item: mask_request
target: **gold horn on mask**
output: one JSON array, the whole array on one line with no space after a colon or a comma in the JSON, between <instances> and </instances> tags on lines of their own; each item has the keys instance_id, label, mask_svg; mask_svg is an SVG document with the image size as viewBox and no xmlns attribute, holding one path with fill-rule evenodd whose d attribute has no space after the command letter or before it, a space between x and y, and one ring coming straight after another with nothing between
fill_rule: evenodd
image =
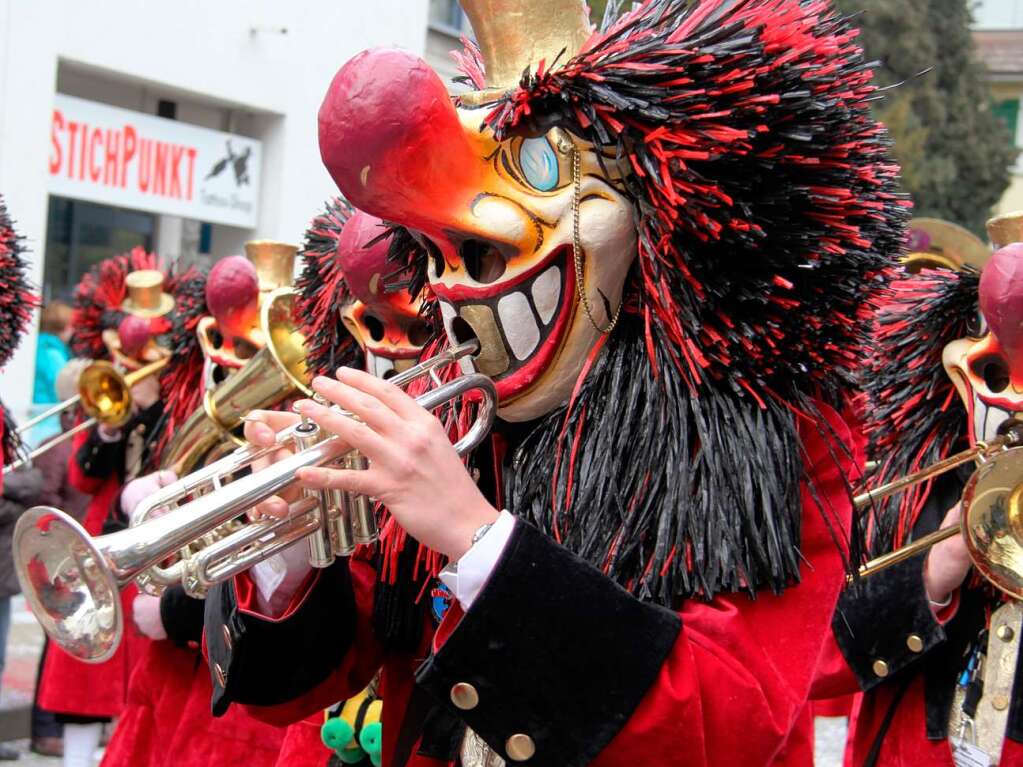
<instances>
[{"instance_id":1,"label":"gold horn on mask","mask_svg":"<svg viewBox=\"0 0 1023 767\"><path fill-rule=\"evenodd\" d=\"M591 27L583 0L461 0L462 7L468 17L484 60L488 90L508 90L517 86L525 69L535 70L542 59L550 69L556 61L562 65L579 52L591 33Z\"/></svg>"},{"instance_id":2,"label":"gold horn on mask","mask_svg":"<svg viewBox=\"0 0 1023 767\"><path fill-rule=\"evenodd\" d=\"M988 220L986 227L994 248L998 249L1010 244L1023 241L1023 211L1015 211L994 217Z\"/></svg>"},{"instance_id":3,"label":"gold horn on mask","mask_svg":"<svg viewBox=\"0 0 1023 767\"><path fill-rule=\"evenodd\" d=\"M271 291L290 286L293 282L295 260L298 248L294 245L271 240L255 240L244 243L245 255L257 270L260 292L264 295Z\"/></svg>"}]
</instances>

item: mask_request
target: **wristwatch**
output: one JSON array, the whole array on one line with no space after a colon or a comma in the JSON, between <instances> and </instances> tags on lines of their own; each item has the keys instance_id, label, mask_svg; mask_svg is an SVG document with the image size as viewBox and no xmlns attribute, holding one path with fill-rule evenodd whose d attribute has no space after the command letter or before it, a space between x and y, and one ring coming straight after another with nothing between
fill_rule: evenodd
<instances>
[{"instance_id":1,"label":"wristwatch","mask_svg":"<svg viewBox=\"0 0 1023 767\"><path fill-rule=\"evenodd\" d=\"M475 532L472 538L471 543L473 546L479 542L493 526L493 523L487 523L480 526Z\"/></svg>"}]
</instances>

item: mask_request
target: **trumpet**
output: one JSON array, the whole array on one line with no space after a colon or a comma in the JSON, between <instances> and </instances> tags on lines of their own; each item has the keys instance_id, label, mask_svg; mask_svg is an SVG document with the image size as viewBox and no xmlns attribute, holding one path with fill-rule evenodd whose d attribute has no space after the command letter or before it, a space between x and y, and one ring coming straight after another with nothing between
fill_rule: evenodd
<instances>
[{"instance_id":1,"label":"trumpet","mask_svg":"<svg viewBox=\"0 0 1023 767\"><path fill-rule=\"evenodd\" d=\"M23 514L15 527L13 543L16 572L30 608L52 640L70 654L86 662L102 662L112 655L122 638L124 622L118 591L135 577L294 483L296 471L308 467L345 464L366 467L365 459L335 436L326 435L315 423L305 420L279 432L274 446L267 448L244 447L167 487L147 500L137 512L150 517L157 508L168 508L190 496L196 497L139 526L93 539L73 518L52 507L34 507ZM197 556L180 561L181 570L172 570L189 588L200 589L229 578L304 538L309 539L310 564L326 567L335 556L349 555L357 543L369 543L377 539L376 522L371 499L347 493L307 490L305 496L291 504L287 518L249 523L224 538L203 547ZM454 447L462 455L478 445L489 432L495 416L497 399L495 384L482 374L467 374L442 385L435 369L478 351L478 342L470 341L422 363L391 382L403 383L428 374L438 385L416 399L428 411L473 392L480 398L474 423ZM225 480L282 447L293 447L297 452L270 466L224 484Z\"/></svg>"},{"instance_id":2,"label":"trumpet","mask_svg":"<svg viewBox=\"0 0 1023 767\"><path fill-rule=\"evenodd\" d=\"M164 357L128 374L123 374L108 361L96 361L87 366L78 377L78 394L33 418L17 429L19 434L24 434L35 425L78 404L89 418L56 438L37 448L26 456L4 467L3 471L5 475L79 433L99 423L115 428L122 426L130 419L132 408L131 388L139 382L160 372L169 362L170 357Z\"/></svg>"},{"instance_id":3,"label":"trumpet","mask_svg":"<svg viewBox=\"0 0 1023 767\"><path fill-rule=\"evenodd\" d=\"M978 442L976 446L918 471L856 496L853 501L856 508L862 509L905 489L972 462L979 464L967 482L962 495L962 523L942 528L891 552L872 559L859 568L858 577L868 577L927 550L933 545L962 533L974 568L999 590L1017 599L1023 599L1023 423L1013 420L1003 423L1000 435L988 442Z\"/></svg>"}]
</instances>

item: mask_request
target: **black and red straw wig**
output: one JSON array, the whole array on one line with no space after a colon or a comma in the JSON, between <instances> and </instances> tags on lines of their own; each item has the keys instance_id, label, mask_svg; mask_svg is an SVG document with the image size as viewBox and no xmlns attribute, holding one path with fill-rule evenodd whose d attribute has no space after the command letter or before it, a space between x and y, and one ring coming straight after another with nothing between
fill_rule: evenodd
<instances>
[{"instance_id":1,"label":"black and red straw wig","mask_svg":"<svg viewBox=\"0 0 1023 767\"><path fill-rule=\"evenodd\" d=\"M33 311L39 304L39 300L32 288L27 276L28 264L24 257L25 250L22 238L15 231L3 197L0 195L0 370L9 362L31 320ZM4 466L16 457L20 449L16 426L7 411L0 404L0 457Z\"/></svg>"}]
</instances>

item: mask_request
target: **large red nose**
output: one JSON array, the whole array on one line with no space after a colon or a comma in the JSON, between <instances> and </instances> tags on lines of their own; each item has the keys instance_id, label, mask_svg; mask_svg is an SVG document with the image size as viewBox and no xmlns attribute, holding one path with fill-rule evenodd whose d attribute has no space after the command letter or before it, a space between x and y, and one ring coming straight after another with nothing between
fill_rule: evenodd
<instances>
[{"instance_id":1,"label":"large red nose","mask_svg":"<svg viewBox=\"0 0 1023 767\"><path fill-rule=\"evenodd\" d=\"M258 274L254 265L245 256L235 255L221 259L212 268L207 279L205 292L207 305L211 313L222 326L222 332L238 335L242 334L255 320L258 310L259 287Z\"/></svg>"},{"instance_id":2,"label":"large red nose","mask_svg":"<svg viewBox=\"0 0 1023 767\"><path fill-rule=\"evenodd\" d=\"M384 278L388 272L398 268L388 263L389 238L379 239L385 232L382 221L376 217L356 210L344 226L340 235L337 249L339 264L349 288L355 297L367 304L373 302L384 289Z\"/></svg>"},{"instance_id":3,"label":"large red nose","mask_svg":"<svg viewBox=\"0 0 1023 767\"><path fill-rule=\"evenodd\" d=\"M401 50L377 49L361 53L342 66L332 82L319 112L319 138L322 160L343 194L357 207L381 218L420 228L446 220L440 213L477 187L483 159L475 156L442 81L424 60Z\"/></svg>"},{"instance_id":4,"label":"large red nose","mask_svg":"<svg viewBox=\"0 0 1023 767\"><path fill-rule=\"evenodd\" d=\"M979 297L980 307L990 329L1006 352L1012 357L1017 357L1023 350L1023 243L1013 243L995 252L983 270L979 286Z\"/></svg>"}]
</instances>

